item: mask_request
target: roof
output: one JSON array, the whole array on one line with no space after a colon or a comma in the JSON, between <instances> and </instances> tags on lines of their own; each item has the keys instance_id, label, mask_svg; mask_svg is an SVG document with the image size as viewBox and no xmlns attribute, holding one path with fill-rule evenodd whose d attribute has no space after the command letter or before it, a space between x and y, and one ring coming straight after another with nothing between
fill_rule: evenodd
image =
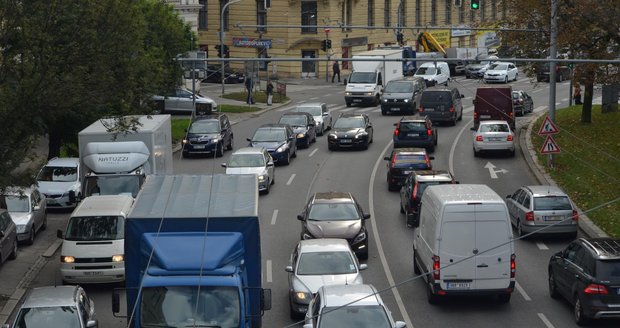
<instances>
[{"instance_id":1,"label":"roof","mask_svg":"<svg viewBox=\"0 0 620 328\"><path fill-rule=\"evenodd\" d=\"M361 117L367 115L364 113L342 113L341 112L340 117Z\"/></svg>"},{"instance_id":2,"label":"roof","mask_svg":"<svg viewBox=\"0 0 620 328\"><path fill-rule=\"evenodd\" d=\"M425 193L441 199L447 202L454 203L459 203L463 204L475 202L491 202L505 204L503 199L494 191L489 186L481 184L443 184L439 185L433 185L426 188Z\"/></svg>"},{"instance_id":3,"label":"roof","mask_svg":"<svg viewBox=\"0 0 620 328\"><path fill-rule=\"evenodd\" d=\"M316 102L306 102L308 103L303 103L297 104L296 108L297 107L319 107L325 104L326 103Z\"/></svg>"},{"instance_id":4,"label":"roof","mask_svg":"<svg viewBox=\"0 0 620 328\"><path fill-rule=\"evenodd\" d=\"M393 150L393 154L426 154L426 150L423 148L416 148L411 147L407 148L394 148Z\"/></svg>"},{"instance_id":5,"label":"roof","mask_svg":"<svg viewBox=\"0 0 620 328\"><path fill-rule=\"evenodd\" d=\"M37 187L33 185L31 186L26 187L18 186L12 186L8 187L4 190L4 194L7 195L20 195L24 194L25 196L29 196L30 193L37 188Z\"/></svg>"},{"instance_id":6,"label":"roof","mask_svg":"<svg viewBox=\"0 0 620 328\"><path fill-rule=\"evenodd\" d=\"M508 122L503 120L487 120L483 121L480 121L479 124L482 125L500 124L508 124Z\"/></svg>"},{"instance_id":7,"label":"roof","mask_svg":"<svg viewBox=\"0 0 620 328\"><path fill-rule=\"evenodd\" d=\"M79 164L79 158L73 157L57 157L50 159L45 166L62 167L77 167Z\"/></svg>"},{"instance_id":8,"label":"roof","mask_svg":"<svg viewBox=\"0 0 620 328\"><path fill-rule=\"evenodd\" d=\"M354 285L326 285L322 287L323 291L323 304L327 307L332 307L346 305L355 300L360 300L348 306L378 305L382 303L374 287L368 284L356 284ZM374 294L374 296L366 297L366 296Z\"/></svg>"},{"instance_id":9,"label":"roof","mask_svg":"<svg viewBox=\"0 0 620 328\"><path fill-rule=\"evenodd\" d=\"M201 115L194 118L193 122L207 120L215 120L219 121L219 118L225 114L204 114L206 115Z\"/></svg>"},{"instance_id":10,"label":"roof","mask_svg":"<svg viewBox=\"0 0 620 328\"><path fill-rule=\"evenodd\" d=\"M314 203L340 202L349 202L353 203L354 201L351 193L347 192L336 192L330 191L332 192L318 192L314 194L312 198Z\"/></svg>"},{"instance_id":11,"label":"roof","mask_svg":"<svg viewBox=\"0 0 620 328\"><path fill-rule=\"evenodd\" d=\"M245 147L235 150L232 154L232 155L237 154L263 154L264 150L264 148L262 147Z\"/></svg>"},{"instance_id":12,"label":"roof","mask_svg":"<svg viewBox=\"0 0 620 328\"><path fill-rule=\"evenodd\" d=\"M76 302L74 298L79 287L77 286L48 286L44 287L33 288L31 292L23 303L22 308L47 307L70 306L75 306Z\"/></svg>"},{"instance_id":13,"label":"roof","mask_svg":"<svg viewBox=\"0 0 620 328\"><path fill-rule=\"evenodd\" d=\"M531 191L534 196L566 196L566 193L556 186L546 185L533 185L524 187Z\"/></svg>"},{"instance_id":14,"label":"roof","mask_svg":"<svg viewBox=\"0 0 620 328\"><path fill-rule=\"evenodd\" d=\"M321 252L344 251L349 251L351 250L347 240L343 239L331 238L321 238L317 239L302 240L299 242L300 246L300 252L304 253L309 252Z\"/></svg>"},{"instance_id":15,"label":"roof","mask_svg":"<svg viewBox=\"0 0 620 328\"><path fill-rule=\"evenodd\" d=\"M579 240L589 247L602 259L620 259L620 239L606 238L598 238L590 239L580 238Z\"/></svg>"},{"instance_id":16,"label":"roof","mask_svg":"<svg viewBox=\"0 0 620 328\"><path fill-rule=\"evenodd\" d=\"M123 119L128 120L132 119L136 119L139 123L137 127L138 131L153 131L166 122L170 122L171 119L169 114L164 114L162 115L138 115L124 116ZM79 132L79 135L96 134L100 134L104 131L108 130L107 126L115 126L116 124L115 120L110 118L111 119L101 119L97 120L90 125ZM106 122L105 127L102 122Z\"/></svg>"},{"instance_id":17,"label":"roof","mask_svg":"<svg viewBox=\"0 0 620 328\"><path fill-rule=\"evenodd\" d=\"M409 115L411 116L404 116L398 121L401 122L426 122L426 116L413 116Z\"/></svg>"},{"instance_id":18,"label":"roof","mask_svg":"<svg viewBox=\"0 0 620 328\"><path fill-rule=\"evenodd\" d=\"M416 180L425 182L426 181L452 181L454 178L450 172L446 170L417 170L413 172L416 178Z\"/></svg>"},{"instance_id":19,"label":"roof","mask_svg":"<svg viewBox=\"0 0 620 328\"><path fill-rule=\"evenodd\" d=\"M288 113L283 113L282 116L304 116L308 117L308 116L312 117L312 115L306 112L286 112Z\"/></svg>"},{"instance_id":20,"label":"roof","mask_svg":"<svg viewBox=\"0 0 620 328\"><path fill-rule=\"evenodd\" d=\"M267 123L269 124L264 124L259 127L258 128L258 129L271 128L285 128L290 125L286 124L278 123Z\"/></svg>"},{"instance_id":21,"label":"roof","mask_svg":"<svg viewBox=\"0 0 620 328\"><path fill-rule=\"evenodd\" d=\"M130 210L134 200L131 196L125 195L98 195L84 198L70 216L74 217L95 216L107 216L123 214L125 216L127 216Z\"/></svg>"}]
</instances>

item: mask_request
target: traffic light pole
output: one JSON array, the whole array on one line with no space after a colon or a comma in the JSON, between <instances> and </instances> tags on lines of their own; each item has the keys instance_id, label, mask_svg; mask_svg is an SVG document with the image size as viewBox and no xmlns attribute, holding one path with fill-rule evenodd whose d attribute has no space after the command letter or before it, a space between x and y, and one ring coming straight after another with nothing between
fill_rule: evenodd
<instances>
[{"instance_id":1,"label":"traffic light pole","mask_svg":"<svg viewBox=\"0 0 620 328\"><path fill-rule=\"evenodd\" d=\"M550 34L550 38L549 59L556 59L557 55L557 49L556 47L558 31L557 17L558 13L558 0L551 0L551 11ZM555 123L555 111L556 89L556 66L557 64L554 60L549 63L549 80L550 86L549 91L549 117L552 123ZM554 161L553 154L549 154L548 163L550 167L554 167Z\"/></svg>"},{"instance_id":2,"label":"traffic light pole","mask_svg":"<svg viewBox=\"0 0 620 328\"><path fill-rule=\"evenodd\" d=\"M224 14L228 6L234 3L241 1L242 0L232 0L228 2L222 7L220 18L220 28L219 41L220 51L222 58L224 55ZM225 63L222 59L221 64L221 78L222 96L225 92L225 72L224 74L225 68Z\"/></svg>"},{"instance_id":3,"label":"traffic light pole","mask_svg":"<svg viewBox=\"0 0 620 328\"><path fill-rule=\"evenodd\" d=\"M328 42L330 29L328 28L327 28L323 31L325 31L325 49L327 61L326 62L326 69L325 82L328 82L329 80L329 56L329 47L328 49L327 44Z\"/></svg>"}]
</instances>

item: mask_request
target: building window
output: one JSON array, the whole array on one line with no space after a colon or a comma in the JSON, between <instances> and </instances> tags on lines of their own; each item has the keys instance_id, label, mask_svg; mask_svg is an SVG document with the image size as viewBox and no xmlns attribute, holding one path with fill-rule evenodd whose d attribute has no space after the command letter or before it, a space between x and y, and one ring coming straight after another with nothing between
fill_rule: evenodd
<instances>
[{"instance_id":1,"label":"building window","mask_svg":"<svg viewBox=\"0 0 620 328\"><path fill-rule=\"evenodd\" d=\"M343 12L344 17L343 18L344 24L348 26L353 25L353 17L352 19L353 13L353 0L346 0L345 4L346 6L344 14ZM343 30L346 31L351 31L352 29L351 28L347 28Z\"/></svg>"},{"instance_id":2,"label":"building window","mask_svg":"<svg viewBox=\"0 0 620 328\"><path fill-rule=\"evenodd\" d=\"M492 18L492 19L494 22L497 18L497 2L496 0L492 0L491 6L492 14L491 12Z\"/></svg>"},{"instance_id":3,"label":"building window","mask_svg":"<svg viewBox=\"0 0 620 328\"><path fill-rule=\"evenodd\" d=\"M452 3L450 0L446 0L445 7L445 23L447 24L451 24L452 17L451 16L452 7Z\"/></svg>"},{"instance_id":4,"label":"building window","mask_svg":"<svg viewBox=\"0 0 620 328\"><path fill-rule=\"evenodd\" d=\"M416 0L415 5L415 17L416 23L415 21L416 26L421 26L421 0Z\"/></svg>"},{"instance_id":5,"label":"building window","mask_svg":"<svg viewBox=\"0 0 620 328\"><path fill-rule=\"evenodd\" d=\"M267 11L264 6L264 0L256 0L257 21L257 25L267 25ZM262 32L266 32L266 26L261 26L263 27L257 27L257 31Z\"/></svg>"},{"instance_id":6,"label":"building window","mask_svg":"<svg viewBox=\"0 0 620 328\"><path fill-rule=\"evenodd\" d=\"M407 19L406 10L406 1L400 1L399 8L398 26L407 26L406 17Z\"/></svg>"},{"instance_id":7,"label":"building window","mask_svg":"<svg viewBox=\"0 0 620 328\"><path fill-rule=\"evenodd\" d=\"M317 34L317 27L316 29L317 22L317 1L303 1L301 4L301 24L305 26L313 26L311 27L302 27L301 33L312 33Z\"/></svg>"},{"instance_id":8,"label":"building window","mask_svg":"<svg viewBox=\"0 0 620 328\"><path fill-rule=\"evenodd\" d=\"M368 26L374 26L374 11L375 7L374 4L374 0L368 0Z\"/></svg>"},{"instance_id":9,"label":"building window","mask_svg":"<svg viewBox=\"0 0 620 328\"><path fill-rule=\"evenodd\" d=\"M391 21L390 22L391 6L391 1L389 0L385 0L384 5L384 26L386 27L390 27Z\"/></svg>"},{"instance_id":10,"label":"building window","mask_svg":"<svg viewBox=\"0 0 620 328\"><path fill-rule=\"evenodd\" d=\"M229 17L230 5L229 5L224 12L222 20L223 20L223 29L224 31L228 31L229 29ZM220 8L219 12L221 16L221 14L224 7L228 2L228 0L220 0Z\"/></svg>"},{"instance_id":11,"label":"building window","mask_svg":"<svg viewBox=\"0 0 620 328\"><path fill-rule=\"evenodd\" d=\"M207 0L199 0L200 7L198 15L198 29L201 30L208 30L208 17Z\"/></svg>"},{"instance_id":12,"label":"building window","mask_svg":"<svg viewBox=\"0 0 620 328\"><path fill-rule=\"evenodd\" d=\"M430 24L433 25L437 25L437 1L435 0L431 0L431 20Z\"/></svg>"},{"instance_id":13,"label":"building window","mask_svg":"<svg viewBox=\"0 0 620 328\"><path fill-rule=\"evenodd\" d=\"M464 12L464 7L462 4L458 9L458 20L460 24L464 23L465 19L464 15L465 11Z\"/></svg>"}]
</instances>

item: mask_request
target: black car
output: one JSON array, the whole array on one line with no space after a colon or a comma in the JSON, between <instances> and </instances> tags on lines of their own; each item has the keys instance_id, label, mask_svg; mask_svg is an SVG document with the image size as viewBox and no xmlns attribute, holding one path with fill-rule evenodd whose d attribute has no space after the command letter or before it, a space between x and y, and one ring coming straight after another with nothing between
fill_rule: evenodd
<instances>
[{"instance_id":1,"label":"black car","mask_svg":"<svg viewBox=\"0 0 620 328\"><path fill-rule=\"evenodd\" d=\"M550 78L550 63L540 63L534 67L536 74L537 82L549 82ZM562 63L556 63L555 69L556 71L556 82L562 82L571 78L571 69L567 66Z\"/></svg>"},{"instance_id":2,"label":"black car","mask_svg":"<svg viewBox=\"0 0 620 328\"><path fill-rule=\"evenodd\" d=\"M383 116L393 112L400 114L408 114L413 115L417 111L417 107L419 103L419 99L422 92L426 87L426 83L422 77L414 77L410 78L389 81L383 91L381 98L381 112Z\"/></svg>"},{"instance_id":3,"label":"black car","mask_svg":"<svg viewBox=\"0 0 620 328\"><path fill-rule=\"evenodd\" d=\"M526 92L522 90L518 90L512 92L513 105L516 116L522 116L528 113L533 113L533 100L531 96Z\"/></svg>"},{"instance_id":4,"label":"black car","mask_svg":"<svg viewBox=\"0 0 620 328\"><path fill-rule=\"evenodd\" d=\"M275 163L287 165L290 163L291 158L296 157L297 147L295 134L292 127L287 124L264 124L256 130L252 138L246 139L250 142L249 147L262 147L266 149L273 158Z\"/></svg>"},{"instance_id":5,"label":"black car","mask_svg":"<svg viewBox=\"0 0 620 328\"><path fill-rule=\"evenodd\" d=\"M365 224L365 220L370 218L370 214L365 214L360 205L350 192L320 192L314 194L309 200L303 210L297 217L302 223L301 239L328 238L339 238L346 239L359 259L368 259L368 237Z\"/></svg>"},{"instance_id":6,"label":"black car","mask_svg":"<svg viewBox=\"0 0 620 328\"><path fill-rule=\"evenodd\" d=\"M357 114L355 113L342 113L334 123L328 137L328 149L332 150L340 148L357 148L368 149L369 144L373 142L373 127L368 115L364 113Z\"/></svg>"},{"instance_id":7,"label":"black car","mask_svg":"<svg viewBox=\"0 0 620 328\"><path fill-rule=\"evenodd\" d=\"M317 133L316 128L316 124L312 115L308 113L304 112L289 112L291 113L286 113L281 116L279 123L284 124L288 124L292 127L296 137L298 146L302 146L307 149L310 145L310 144L316 142Z\"/></svg>"},{"instance_id":8,"label":"black car","mask_svg":"<svg viewBox=\"0 0 620 328\"><path fill-rule=\"evenodd\" d=\"M396 127L393 134L393 142L395 148L404 147L417 147L426 148L429 152L433 152L438 142L437 138L438 138L437 130L427 116L422 117L418 116L405 116L398 122L394 124Z\"/></svg>"},{"instance_id":9,"label":"black car","mask_svg":"<svg viewBox=\"0 0 620 328\"><path fill-rule=\"evenodd\" d=\"M221 66L217 65L208 65L206 69L206 75L202 82L217 83L222 83L221 72ZM226 66L224 70L224 84L230 84L243 83L245 79L244 74L236 71L227 66Z\"/></svg>"},{"instance_id":10,"label":"black car","mask_svg":"<svg viewBox=\"0 0 620 328\"><path fill-rule=\"evenodd\" d=\"M418 227L419 219L421 200L424 191L429 185L450 184L458 183L450 172L446 170L420 170L414 172L407 176L407 178L403 186L400 190L400 212L405 214L406 222L408 227Z\"/></svg>"},{"instance_id":11,"label":"black car","mask_svg":"<svg viewBox=\"0 0 620 328\"><path fill-rule=\"evenodd\" d=\"M189 127L186 131L186 136L181 143L183 144L182 153L183 157L187 157L191 154L204 154L215 153L215 157L222 157L225 149L232 150L234 137L231 125L227 116L223 114L212 114L210 115L203 115L198 117L192 121Z\"/></svg>"},{"instance_id":12,"label":"black car","mask_svg":"<svg viewBox=\"0 0 620 328\"><path fill-rule=\"evenodd\" d=\"M591 319L610 318L620 318L620 258L620 239L603 238L589 239L580 238L572 242L563 250L553 255L550 259L548 267L548 277L549 293L552 298L563 297L573 305L573 312L576 323L580 325L588 323Z\"/></svg>"},{"instance_id":13,"label":"black car","mask_svg":"<svg viewBox=\"0 0 620 328\"><path fill-rule=\"evenodd\" d=\"M435 158L428 155L424 148L395 148L389 156L384 157L384 160L388 161L387 168L387 176L388 190L393 191L401 187L408 175L416 170L428 170L433 169L430 160Z\"/></svg>"},{"instance_id":14,"label":"black car","mask_svg":"<svg viewBox=\"0 0 620 328\"><path fill-rule=\"evenodd\" d=\"M458 120L462 120L463 112L462 100L463 96L456 87L437 86L426 89L422 92L419 104L418 113L422 116L427 116L433 123L438 122L447 122L454 126Z\"/></svg>"}]
</instances>

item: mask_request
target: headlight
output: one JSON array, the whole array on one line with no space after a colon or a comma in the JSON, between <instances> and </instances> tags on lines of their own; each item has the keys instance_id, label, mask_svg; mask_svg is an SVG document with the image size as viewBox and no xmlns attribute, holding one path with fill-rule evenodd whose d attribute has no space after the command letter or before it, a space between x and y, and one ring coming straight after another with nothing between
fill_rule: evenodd
<instances>
[{"instance_id":1,"label":"headlight","mask_svg":"<svg viewBox=\"0 0 620 328\"><path fill-rule=\"evenodd\" d=\"M305 134L303 133L299 133L298 135L297 133L297 138L304 138L305 136Z\"/></svg>"},{"instance_id":2,"label":"headlight","mask_svg":"<svg viewBox=\"0 0 620 328\"><path fill-rule=\"evenodd\" d=\"M347 96L351 96L353 94L350 92L345 92L346 97Z\"/></svg>"},{"instance_id":3,"label":"headlight","mask_svg":"<svg viewBox=\"0 0 620 328\"><path fill-rule=\"evenodd\" d=\"M75 258L72 256L61 256L61 262L64 263L73 263L75 262Z\"/></svg>"},{"instance_id":4,"label":"headlight","mask_svg":"<svg viewBox=\"0 0 620 328\"><path fill-rule=\"evenodd\" d=\"M364 133L360 133L355 135L355 138L358 139L364 137L365 137L369 134L365 132Z\"/></svg>"},{"instance_id":5,"label":"headlight","mask_svg":"<svg viewBox=\"0 0 620 328\"><path fill-rule=\"evenodd\" d=\"M282 146L278 148L277 148L276 152L279 153L283 152L289 147L286 145L284 145Z\"/></svg>"},{"instance_id":6,"label":"headlight","mask_svg":"<svg viewBox=\"0 0 620 328\"><path fill-rule=\"evenodd\" d=\"M385 98L382 99L383 102L387 102L387 99Z\"/></svg>"},{"instance_id":7,"label":"headlight","mask_svg":"<svg viewBox=\"0 0 620 328\"><path fill-rule=\"evenodd\" d=\"M312 297L312 295L311 293L301 292L295 292L294 295L295 300L299 301L308 302L309 302Z\"/></svg>"},{"instance_id":8,"label":"headlight","mask_svg":"<svg viewBox=\"0 0 620 328\"><path fill-rule=\"evenodd\" d=\"M373 92L366 92L367 97L368 96L372 96L373 94Z\"/></svg>"},{"instance_id":9,"label":"headlight","mask_svg":"<svg viewBox=\"0 0 620 328\"><path fill-rule=\"evenodd\" d=\"M314 238L311 234L307 233L304 233L303 235L303 239L305 240L310 239L314 239Z\"/></svg>"},{"instance_id":10,"label":"headlight","mask_svg":"<svg viewBox=\"0 0 620 328\"><path fill-rule=\"evenodd\" d=\"M404 99L404 102L407 103L409 102L409 99Z\"/></svg>"},{"instance_id":11,"label":"headlight","mask_svg":"<svg viewBox=\"0 0 620 328\"><path fill-rule=\"evenodd\" d=\"M258 181L261 182L265 181L266 177L265 175L258 175Z\"/></svg>"},{"instance_id":12,"label":"headlight","mask_svg":"<svg viewBox=\"0 0 620 328\"><path fill-rule=\"evenodd\" d=\"M19 233L25 233L27 229L26 230L27 226L25 225L17 225L16 228L16 232Z\"/></svg>"},{"instance_id":13,"label":"headlight","mask_svg":"<svg viewBox=\"0 0 620 328\"><path fill-rule=\"evenodd\" d=\"M362 231L355 237L352 243L354 244L359 242L365 239L366 239L366 232L364 231Z\"/></svg>"},{"instance_id":14,"label":"headlight","mask_svg":"<svg viewBox=\"0 0 620 328\"><path fill-rule=\"evenodd\" d=\"M328 137L330 139L337 139L337 135L335 134L329 134Z\"/></svg>"},{"instance_id":15,"label":"headlight","mask_svg":"<svg viewBox=\"0 0 620 328\"><path fill-rule=\"evenodd\" d=\"M183 144L187 144L188 142L188 140L187 139L183 139L182 142Z\"/></svg>"},{"instance_id":16,"label":"headlight","mask_svg":"<svg viewBox=\"0 0 620 328\"><path fill-rule=\"evenodd\" d=\"M113 255L112 257L112 261L115 262L122 262L124 259L124 255Z\"/></svg>"}]
</instances>

